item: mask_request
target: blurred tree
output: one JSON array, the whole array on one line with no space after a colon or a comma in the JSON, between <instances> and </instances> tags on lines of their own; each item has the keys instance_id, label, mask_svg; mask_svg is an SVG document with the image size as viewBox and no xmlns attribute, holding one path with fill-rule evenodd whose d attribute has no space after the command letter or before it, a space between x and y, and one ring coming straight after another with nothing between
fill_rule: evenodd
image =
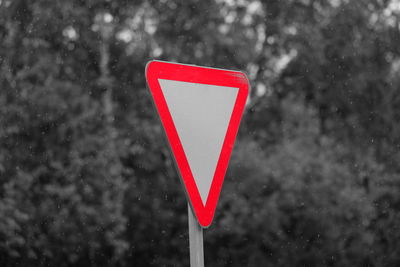
<instances>
[{"instance_id":1,"label":"blurred tree","mask_svg":"<svg viewBox=\"0 0 400 267\"><path fill-rule=\"evenodd\" d=\"M147 61L154 58L210 66L245 70L249 76L252 88L238 141L228 173L215 220L205 237L206 264L213 266L399 266L400 165L399 138L400 127L399 30L400 9L397 1L343 1L297 0L291 1L225 0L187 1L57 0L0 0L0 266L188 266L188 252L186 202L157 118L145 87L144 70Z\"/></svg>"}]
</instances>

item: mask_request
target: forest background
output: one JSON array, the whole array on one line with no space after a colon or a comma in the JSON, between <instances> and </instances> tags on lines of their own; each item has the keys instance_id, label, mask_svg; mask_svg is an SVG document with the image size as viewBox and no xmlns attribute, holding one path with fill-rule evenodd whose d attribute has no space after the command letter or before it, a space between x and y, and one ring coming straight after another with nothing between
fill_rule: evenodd
<instances>
[{"instance_id":1,"label":"forest background","mask_svg":"<svg viewBox=\"0 0 400 267\"><path fill-rule=\"evenodd\" d=\"M164 138L162 130L145 84L144 71L147 61L155 59L246 71L252 88L213 224L205 232L205 263L211 266L400 266L400 2L385 0L291 0L285 1L235 0L136 1L118 0L0 0L0 266L189 266L186 200Z\"/></svg>"}]
</instances>

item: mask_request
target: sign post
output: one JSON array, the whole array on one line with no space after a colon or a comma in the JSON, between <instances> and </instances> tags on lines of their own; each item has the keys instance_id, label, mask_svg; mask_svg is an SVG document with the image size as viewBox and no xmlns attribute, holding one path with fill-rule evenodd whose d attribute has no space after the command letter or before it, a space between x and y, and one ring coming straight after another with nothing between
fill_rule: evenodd
<instances>
[{"instance_id":1,"label":"sign post","mask_svg":"<svg viewBox=\"0 0 400 267\"><path fill-rule=\"evenodd\" d=\"M241 72L159 61L150 61L146 67L146 80L156 108L164 129L180 178L185 190L189 206L188 211L190 254L191 267L204 267L203 244L203 228L209 227L212 222L232 150L248 95L249 85L247 77Z\"/></svg>"},{"instance_id":2,"label":"sign post","mask_svg":"<svg viewBox=\"0 0 400 267\"><path fill-rule=\"evenodd\" d=\"M197 221L195 216L188 202L188 215L189 237L190 259L190 266L193 267L204 267L204 262L203 241L203 229L199 224Z\"/></svg>"}]
</instances>

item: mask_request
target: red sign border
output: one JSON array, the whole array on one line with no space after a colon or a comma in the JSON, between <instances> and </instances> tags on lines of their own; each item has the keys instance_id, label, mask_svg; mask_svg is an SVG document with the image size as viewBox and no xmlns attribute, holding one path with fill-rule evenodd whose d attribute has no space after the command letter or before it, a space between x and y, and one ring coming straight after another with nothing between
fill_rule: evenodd
<instances>
[{"instance_id":1,"label":"red sign border","mask_svg":"<svg viewBox=\"0 0 400 267\"><path fill-rule=\"evenodd\" d=\"M205 228L209 226L212 222L231 154L234 144L249 91L249 83L245 74L239 71L235 71L203 67L155 60L147 63L145 74L148 86L163 126L172 151L174 156L176 166L179 170L180 177L185 189L187 197L200 225ZM162 79L186 82L197 83L238 88L238 93L220 155L214 175L209 194L205 205L204 206L194 179L187 159L165 99L160 86L158 79Z\"/></svg>"}]
</instances>

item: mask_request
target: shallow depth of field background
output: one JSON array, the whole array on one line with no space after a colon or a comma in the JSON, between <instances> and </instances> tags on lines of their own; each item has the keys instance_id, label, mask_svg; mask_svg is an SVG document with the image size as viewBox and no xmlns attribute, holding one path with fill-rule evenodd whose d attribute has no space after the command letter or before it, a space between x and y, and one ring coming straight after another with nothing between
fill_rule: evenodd
<instances>
[{"instance_id":1,"label":"shallow depth of field background","mask_svg":"<svg viewBox=\"0 0 400 267\"><path fill-rule=\"evenodd\" d=\"M252 88L213 224L205 232L205 266L400 266L400 0L289 0L285 1L235 0L130 1L126 0L0 0L0 266L188 266L189 261L186 199L145 84L144 72L146 61L157 59L246 71Z\"/></svg>"}]
</instances>

